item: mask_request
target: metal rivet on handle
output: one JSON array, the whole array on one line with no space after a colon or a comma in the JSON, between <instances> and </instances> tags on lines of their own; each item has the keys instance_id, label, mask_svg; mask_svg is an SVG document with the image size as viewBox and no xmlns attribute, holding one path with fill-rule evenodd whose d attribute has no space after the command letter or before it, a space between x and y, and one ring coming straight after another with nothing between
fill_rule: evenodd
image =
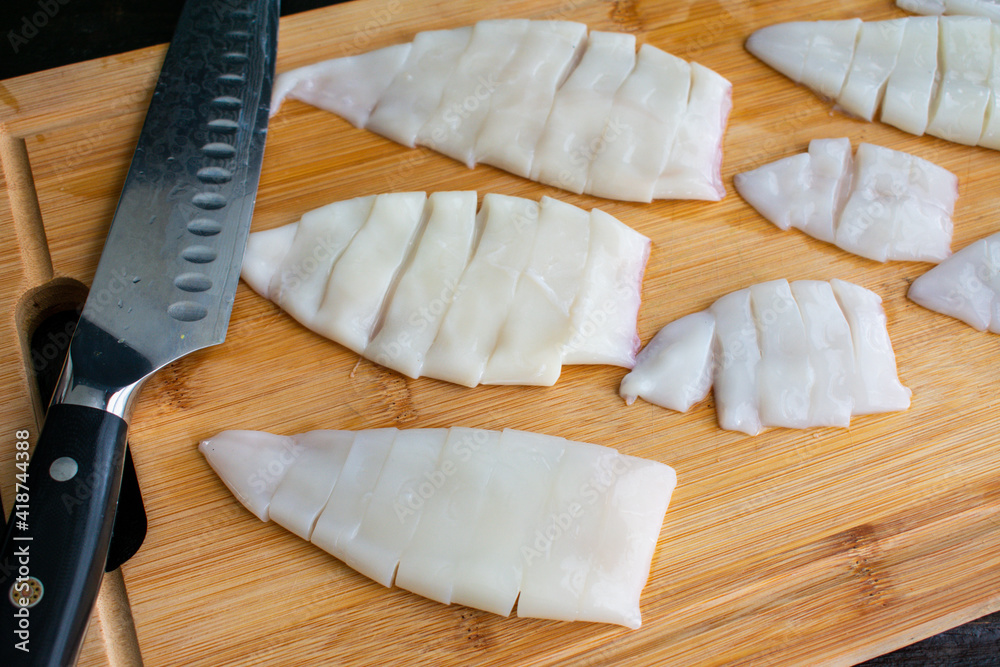
<instances>
[{"instance_id":1,"label":"metal rivet on handle","mask_svg":"<svg viewBox=\"0 0 1000 667\"><path fill-rule=\"evenodd\" d=\"M12 584L9 590L9 600L16 608L30 608L36 605L41 599L44 593L44 588L40 580L32 576L25 577L27 578L17 580Z\"/></svg>"},{"instance_id":2,"label":"metal rivet on handle","mask_svg":"<svg viewBox=\"0 0 1000 667\"><path fill-rule=\"evenodd\" d=\"M56 481L62 482L70 480L77 474L79 467L74 458L64 456L54 460L50 466L49 471L50 476Z\"/></svg>"}]
</instances>

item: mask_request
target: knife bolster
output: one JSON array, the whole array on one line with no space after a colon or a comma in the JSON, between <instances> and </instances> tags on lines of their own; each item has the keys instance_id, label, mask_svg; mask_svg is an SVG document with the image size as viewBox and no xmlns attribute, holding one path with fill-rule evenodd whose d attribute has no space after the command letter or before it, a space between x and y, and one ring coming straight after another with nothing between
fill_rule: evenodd
<instances>
[{"instance_id":1,"label":"knife bolster","mask_svg":"<svg viewBox=\"0 0 1000 667\"><path fill-rule=\"evenodd\" d=\"M95 408L116 415L127 423L130 419L140 389L154 369L148 359L124 341L116 339L110 334L91 322L84 313L76 328L59 382L54 392L51 405L68 404Z\"/></svg>"}]
</instances>

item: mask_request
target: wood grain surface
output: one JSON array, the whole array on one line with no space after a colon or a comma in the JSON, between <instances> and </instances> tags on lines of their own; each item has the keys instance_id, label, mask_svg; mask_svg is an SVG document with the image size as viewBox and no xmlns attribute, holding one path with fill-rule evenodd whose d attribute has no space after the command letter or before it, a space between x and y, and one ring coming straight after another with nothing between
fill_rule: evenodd
<instances>
[{"instance_id":1,"label":"wood grain surface","mask_svg":"<svg viewBox=\"0 0 1000 667\"><path fill-rule=\"evenodd\" d=\"M562 18L586 22L591 29L629 31L643 41L714 69L734 82L734 105L725 142L724 201L630 204L568 194L483 166L472 170L430 151L407 149L308 106L291 102L272 120L253 229L261 230L294 221L305 211L331 201L384 191L465 189L533 197L549 194L585 208L600 207L653 239L638 324L644 342L668 322L748 285L770 279L843 278L882 295L902 381L914 391L908 412L855 418L850 429L774 430L753 438L717 428L712 398L682 415L640 402L628 408L616 394L623 368L569 366L553 388L495 387L468 389L428 379L411 380L371 364L306 330L241 283L227 340L163 369L146 385L129 437L150 520L146 543L102 595L80 664L136 664L132 651L116 651L122 602L128 603L145 665L444 664L551 664L790 665L853 664L1000 609L1000 452L997 429L999 339L906 301L906 288L929 264L871 262L766 222L734 193L732 175L805 149L811 138L844 136L914 153L952 170L960 177L953 249L1000 230L993 206L1000 154L851 119L755 60L741 46L751 30L780 20L859 18L874 20L904 15L889 2L608 2L600 0L537 0L496 4L361 0L282 19L278 70L409 40L420 30L455 27L497 17ZM612 626L499 617L460 606L444 606L397 589L384 589L276 525L261 523L236 502L197 452L197 441L229 427L292 433L318 428L441 427L523 428L606 445L676 467L679 483L666 518L642 602L644 626L635 632ZM2 82L0 97L3 172L0 193L0 309L7 352L0 360L0 423L38 435L20 314L42 300L48 281L91 281L164 51L156 47ZM0 447L4 502L12 502L13 447Z\"/></svg>"}]
</instances>

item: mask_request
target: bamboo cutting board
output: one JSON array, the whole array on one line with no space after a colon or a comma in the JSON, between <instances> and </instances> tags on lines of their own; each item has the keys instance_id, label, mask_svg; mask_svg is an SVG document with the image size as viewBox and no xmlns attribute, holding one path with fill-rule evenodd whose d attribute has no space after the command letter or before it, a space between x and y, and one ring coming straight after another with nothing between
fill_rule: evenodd
<instances>
[{"instance_id":1,"label":"bamboo cutting board","mask_svg":"<svg viewBox=\"0 0 1000 667\"><path fill-rule=\"evenodd\" d=\"M914 391L908 412L855 418L850 429L774 430L753 438L718 429L711 398L683 415L640 402L628 408L616 394L623 368L569 366L553 388L483 387L471 390L432 380L402 378L312 334L241 284L227 340L160 371L144 391L129 435L150 521L145 546L107 585L80 664L129 664L129 616L120 583L126 586L139 649L146 665L443 664L551 664L790 665L851 664L1000 609L1000 557L999 338L919 307L904 298L908 284L930 265L870 262L795 232L781 232L745 204L732 189L732 175L805 149L811 138L844 136L914 153L954 171L960 180L953 249L1000 230L993 205L1000 155L849 118L752 58L741 46L751 30L782 20L901 17L890 1L818 2L533 0L484 6L468 0L430 3L361 0L282 19L278 70L409 40L420 30L457 27L485 18L514 17L577 19L598 30L626 31L665 50L715 69L734 83L734 106L726 139L723 172L728 194L722 202L621 203L563 193L484 166L472 170L431 151L407 149L305 105L289 102L272 121L253 229L278 227L329 201L388 191L468 189L537 198L546 193L587 209L599 206L653 239L638 325L644 343L669 320L706 307L726 293L769 279L844 278L882 295L902 381ZM600 444L673 465L679 480L642 598L642 629L500 617L459 606L446 606L373 583L280 527L261 523L236 502L197 452L197 441L229 427L293 433L320 428L443 427L524 428ZM0 83L0 133L4 170L0 215L0 308L7 351L0 364L3 501L11 507L14 429L36 430L37 413L21 348L23 322L60 292L92 278L164 50L156 47Z\"/></svg>"}]
</instances>

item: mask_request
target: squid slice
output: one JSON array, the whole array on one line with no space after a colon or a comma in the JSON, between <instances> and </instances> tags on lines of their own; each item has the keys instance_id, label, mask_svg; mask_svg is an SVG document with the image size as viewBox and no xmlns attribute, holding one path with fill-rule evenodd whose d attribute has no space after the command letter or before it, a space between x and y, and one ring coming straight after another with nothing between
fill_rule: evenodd
<instances>
[{"instance_id":1,"label":"squid slice","mask_svg":"<svg viewBox=\"0 0 1000 667\"><path fill-rule=\"evenodd\" d=\"M945 261L919 277L910 285L907 297L924 307L958 319L981 331L1000 333L1000 234L995 234L970 244Z\"/></svg>"},{"instance_id":2,"label":"squid slice","mask_svg":"<svg viewBox=\"0 0 1000 667\"><path fill-rule=\"evenodd\" d=\"M801 83L813 89L822 96L829 99L837 98L845 83L852 61L862 22L859 18L842 21L817 21L816 31L812 34L804 64Z\"/></svg>"},{"instance_id":3,"label":"squid slice","mask_svg":"<svg viewBox=\"0 0 1000 667\"><path fill-rule=\"evenodd\" d=\"M670 490L676 484L673 472L662 467L645 465L642 460L620 456L612 462L605 480L614 479L612 488L608 491L601 526L605 547L599 550L591 561L590 568L577 615L577 619L620 624L637 629L641 624L640 610L635 601L635 591L641 591L648 577L648 565L656 549L657 537L650 527L661 523L669 501ZM595 484L594 493L600 492Z\"/></svg>"},{"instance_id":4,"label":"squid slice","mask_svg":"<svg viewBox=\"0 0 1000 667\"><path fill-rule=\"evenodd\" d=\"M615 96L605 130L606 140L591 162L586 191L595 195L611 198L618 196L632 201L651 201L657 180L665 167L681 119L687 111L692 74L688 62L648 45L643 45L640 49L635 67L619 88Z\"/></svg>"},{"instance_id":5,"label":"squid slice","mask_svg":"<svg viewBox=\"0 0 1000 667\"><path fill-rule=\"evenodd\" d=\"M566 446L564 438L517 430L507 429L502 432L489 480L483 490L484 499L475 529L466 537L480 557L464 559L457 567L452 593L452 602L481 609L504 616L509 616L521 590L528 553L522 548L536 541L536 527L522 519L545 505ZM528 610L521 608L518 615L524 615Z\"/></svg>"},{"instance_id":6,"label":"squid slice","mask_svg":"<svg viewBox=\"0 0 1000 667\"><path fill-rule=\"evenodd\" d=\"M467 264L476 233L476 192L433 192L428 198L428 221L413 258L397 286L380 330L367 346L364 356L412 378L419 376L427 353L437 335L446 312L458 293L460 280Z\"/></svg>"},{"instance_id":7,"label":"squid slice","mask_svg":"<svg viewBox=\"0 0 1000 667\"><path fill-rule=\"evenodd\" d=\"M590 163L610 139L607 120L612 108L616 92L632 71L636 63L635 35L594 31L590 35L582 59L555 95L550 113L537 147L530 178L579 194L586 190Z\"/></svg>"},{"instance_id":8,"label":"squid slice","mask_svg":"<svg viewBox=\"0 0 1000 667\"><path fill-rule=\"evenodd\" d=\"M887 82L883 99L880 120L907 132L920 136L926 131L934 92L937 87L939 23L937 19L928 17L907 17L897 60Z\"/></svg>"},{"instance_id":9,"label":"squid slice","mask_svg":"<svg viewBox=\"0 0 1000 667\"><path fill-rule=\"evenodd\" d=\"M899 382L894 354L886 326L887 320L878 295L860 286L838 279L832 279L831 286L850 327L854 351L855 367L853 395L854 399L853 414L860 415L903 410L909 408L911 391Z\"/></svg>"},{"instance_id":10,"label":"squid slice","mask_svg":"<svg viewBox=\"0 0 1000 667\"><path fill-rule=\"evenodd\" d=\"M601 545L590 545L591 535L600 534L604 510L609 499L606 493L597 494L597 489L607 490L610 485L611 467L619 456L614 450L595 445L581 443L564 450L542 511L543 523L538 526L535 541L523 554L524 564L518 608L518 616L572 621L578 619L587 581Z\"/></svg>"},{"instance_id":11,"label":"squid slice","mask_svg":"<svg viewBox=\"0 0 1000 667\"><path fill-rule=\"evenodd\" d=\"M636 396L671 409L686 411L713 383L719 426L755 435L768 426L803 428L818 426L849 426L851 416L908 409L911 392L899 382L886 320L879 295L854 284L835 279L829 282L808 280L789 282L782 280L766 282L723 296L708 309L668 324L638 355L634 369L623 378L619 392L629 404ZM712 354L704 355L705 339L711 338Z\"/></svg>"},{"instance_id":12,"label":"squid slice","mask_svg":"<svg viewBox=\"0 0 1000 667\"><path fill-rule=\"evenodd\" d=\"M468 45L472 34L472 27L464 27L459 29L421 32L416 35L406 61L402 65L371 114L365 128L411 148L415 147L418 133L438 107L447 84L454 71L459 58Z\"/></svg>"},{"instance_id":13,"label":"squid slice","mask_svg":"<svg viewBox=\"0 0 1000 667\"><path fill-rule=\"evenodd\" d=\"M353 566L354 562L352 546L372 497L367 491L375 485L398 432L394 427L358 432L354 439L339 475L327 501L317 519L309 539L318 546Z\"/></svg>"},{"instance_id":14,"label":"squid slice","mask_svg":"<svg viewBox=\"0 0 1000 667\"><path fill-rule=\"evenodd\" d=\"M830 282L814 280L800 280L790 283L791 291L801 314L806 337L806 352L809 366L813 373L813 385L809 403L808 425L848 427L854 406L853 384L856 371L853 344L850 327L837 301Z\"/></svg>"},{"instance_id":15,"label":"squid slice","mask_svg":"<svg viewBox=\"0 0 1000 667\"><path fill-rule=\"evenodd\" d=\"M355 438L355 434L344 431L314 431L295 439L296 460L301 464L292 467L289 459L282 467L288 469L274 491L268 507L268 517L279 523L301 538L308 540L313 531L320 513L326 505L340 472L343 468Z\"/></svg>"},{"instance_id":16,"label":"squid slice","mask_svg":"<svg viewBox=\"0 0 1000 667\"><path fill-rule=\"evenodd\" d=\"M344 116L354 123L408 146L424 145L473 167L480 161L513 173L574 192L633 201L650 201L654 198L718 200L726 194L721 179L722 144L731 104L731 83L698 63L688 63L646 43L636 55L634 36L597 32L587 35L586 25L569 21L487 20L466 28L419 33L412 43L319 63L280 74L271 111L276 113L284 97L294 97Z\"/></svg>"},{"instance_id":17,"label":"squid slice","mask_svg":"<svg viewBox=\"0 0 1000 667\"><path fill-rule=\"evenodd\" d=\"M408 432L402 437L397 432L378 476L354 539L345 547L348 557L343 561L366 576L387 587L392 585L401 556L411 541L419 526L426 500L421 493L421 487L435 471L448 436L448 429L422 429ZM275 516L275 522L287 526ZM309 437L308 433L297 437L302 438Z\"/></svg>"},{"instance_id":18,"label":"squid slice","mask_svg":"<svg viewBox=\"0 0 1000 667\"><path fill-rule=\"evenodd\" d=\"M519 277L511 306L481 380L483 384L520 384L526 377L532 379L531 385L552 386L559 378L562 362L562 343L566 340L571 320L571 308L584 278L583 274L589 249L590 215L581 209L548 197L543 197L540 202L538 226L529 262Z\"/></svg>"},{"instance_id":19,"label":"squid slice","mask_svg":"<svg viewBox=\"0 0 1000 667\"><path fill-rule=\"evenodd\" d=\"M297 319L315 330L321 327L317 317L327 291L328 278L333 266L353 240L355 235L369 217L377 197L371 196L334 203L304 214L296 225L294 238L263 294L284 309Z\"/></svg>"},{"instance_id":20,"label":"squid slice","mask_svg":"<svg viewBox=\"0 0 1000 667\"><path fill-rule=\"evenodd\" d=\"M474 544L465 537L480 515L485 499L483 488L487 485L499 452L500 432L455 427L449 430L437 468L443 473L443 481L425 503L414 534L400 556L395 582L400 587L444 604L451 604L454 584L460 563L474 556Z\"/></svg>"},{"instance_id":21,"label":"squid slice","mask_svg":"<svg viewBox=\"0 0 1000 667\"><path fill-rule=\"evenodd\" d=\"M722 429L739 431L752 435L758 434L763 427L758 404L758 372L761 356L751 305L751 294L748 288L724 296L712 305L709 312L715 320L714 375L713 381L719 424Z\"/></svg>"},{"instance_id":22,"label":"squid slice","mask_svg":"<svg viewBox=\"0 0 1000 667\"><path fill-rule=\"evenodd\" d=\"M280 228L251 234L244 263L248 283L307 327L380 364L413 378L426 376L471 386L481 383L550 386L559 378L563 364L610 364L632 367L639 344L635 323L641 301L641 284L651 241L599 209L589 212L545 196L540 203L521 198L487 194L477 215L475 192L441 192L425 197L425 193L392 193L338 202L305 214L300 221Z\"/></svg>"},{"instance_id":23,"label":"squid slice","mask_svg":"<svg viewBox=\"0 0 1000 667\"><path fill-rule=\"evenodd\" d=\"M845 82L837 99L838 106L844 110L865 120L872 121L879 103L883 96L890 76L896 68L908 19L899 19L887 21L862 23L859 31L856 50Z\"/></svg>"},{"instance_id":24,"label":"squid slice","mask_svg":"<svg viewBox=\"0 0 1000 667\"><path fill-rule=\"evenodd\" d=\"M456 295L426 356L423 371L427 375L470 387L479 384L508 315L515 295L518 279L524 269L535 238L539 213L538 203L525 199L488 193L484 198L480 214L484 219L484 231L474 256L465 270Z\"/></svg>"},{"instance_id":25,"label":"squid slice","mask_svg":"<svg viewBox=\"0 0 1000 667\"><path fill-rule=\"evenodd\" d=\"M810 411L814 372L809 361L809 352L803 319L787 280L775 280L750 286L751 304L761 358L757 368L757 403L762 424L792 428L804 428L810 426Z\"/></svg>"},{"instance_id":26,"label":"squid slice","mask_svg":"<svg viewBox=\"0 0 1000 667\"><path fill-rule=\"evenodd\" d=\"M563 345L563 364L606 364L632 368L641 343L634 325L641 302L641 286L651 243L649 239L600 209L590 211L590 245L583 274L583 281L572 307L568 337Z\"/></svg>"},{"instance_id":27,"label":"squid slice","mask_svg":"<svg viewBox=\"0 0 1000 667\"><path fill-rule=\"evenodd\" d=\"M489 111L475 140L474 156L480 162L492 165L522 177L529 177L535 150L545 126L558 87L565 79L568 72L579 60L580 46L587 37L587 25L563 21L532 21L514 57L505 70L495 92L489 100Z\"/></svg>"},{"instance_id":28,"label":"squid slice","mask_svg":"<svg viewBox=\"0 0 1000 667\"><path fill-rule=\"evenodd\" d=\"M995 21L991 27L991 36L993 47L989 81L990 97L986 112L986 119L979 144L987 148L1000 149L1000 25ZM995 20L1000 22L1000 17Z\"/></svg>"},{"instance_id":29,"label":"squid slice","mask_svg":"<svg viewBox=\"0 0 1000 667\"><path fill-rule=\"evenodd\" d=\"M949 16L939 19L941 48L940 57L943 72L927 129L928 134L966 145L977 145L983 130L985 117L990 97L989 78L992 59L992 21L982 17Z\"/></svg>"},{"instance_id":30,"label":"squid slice","mask_svg":"<svg viewBox=\"0 0 1000 667\"><path fill-rule=\"evenodd\" d=\"M680 121L666 164L655 185L652 196L656 199L691 199L713 201L721 200L726 192L720 176L721 165L723 157L722 146L728 115L731 109L731 83L713 71L696 63L691 63L692 78L688 107Z\"/></svg>"},{"instance_id":31,"label":"squid slice","mask_svg":"<svg viewBox=\"0 0 1000 667\"><path fill-rule=\"evenodd\" d=\"M1000 3L995 0L897 0L896 5L900 8L913 13L935 16L945 14L958 15L983 16L1000 22Z\"/></svg>"},{"instance_id":32,"label":"squid slice","mask_svg":"<svg viewBox=\"0 0 1000 667\"><path fill-rule=\"evenodd\" d=\"M997 90L994 62L1000 45L994 36L995 26L984 16L917 17L865 23L857 19L838 21L793 22L765 27L752 34L745 45L752 54L796 82L808 86L822 96L835 100L840 108L871 121L882 106L881 120L913 134L927 133L956 143L996 147L996 132L983 130L989 123Z\"/></svg>"},{"instance_id":33,"label":"squid slice","mask_svg":"<svg viewBox=\"0 0 1000 667\"><path fill-rule=\"evenodd\" d=\"M362 354L372 336L388 292L421 226L426 197L422 192L377 196L363 226L357 232L332 267L324 297L314 321L318 332L339 342L358 354Z\"/></svg>"},{"instance_id":34,"label":"squid slice","mask_svg":"<svg viewBox=\"0 0 1000 667\"><path fill-rule=\"evenodd\" d=\"M808 154L795 155L735 176L734 183L739 194L769 220L780 228L798 227L810 235L858 255L879 261L896 260L939 262L949 256L953 225L952 216L958 193L957 176L928 161L906 153L864 143L860 144L854 160L850 157L850 143L848 139L811 140Z\"/></svg>"},{"instance_id":35,"label":"squid slice","mask_svg":"<svg viewBox=\"0 0 1000 667\"><path fill-rule=\"evenodd\" d=\"M501 432L464 428L419 430L317 431L289 437L249 431L225 431L201 443L200 450L232 493L263 521L275 520L385 586L395 585L442 602L464 604L508 617L516 605L517 616L613 623L636 629L642 624L639 603L676 478L673 469L663 464L620 454L609 448L511 429ZM325 497L313 529L317 499Z\"/></svg>"}]
</instances>

